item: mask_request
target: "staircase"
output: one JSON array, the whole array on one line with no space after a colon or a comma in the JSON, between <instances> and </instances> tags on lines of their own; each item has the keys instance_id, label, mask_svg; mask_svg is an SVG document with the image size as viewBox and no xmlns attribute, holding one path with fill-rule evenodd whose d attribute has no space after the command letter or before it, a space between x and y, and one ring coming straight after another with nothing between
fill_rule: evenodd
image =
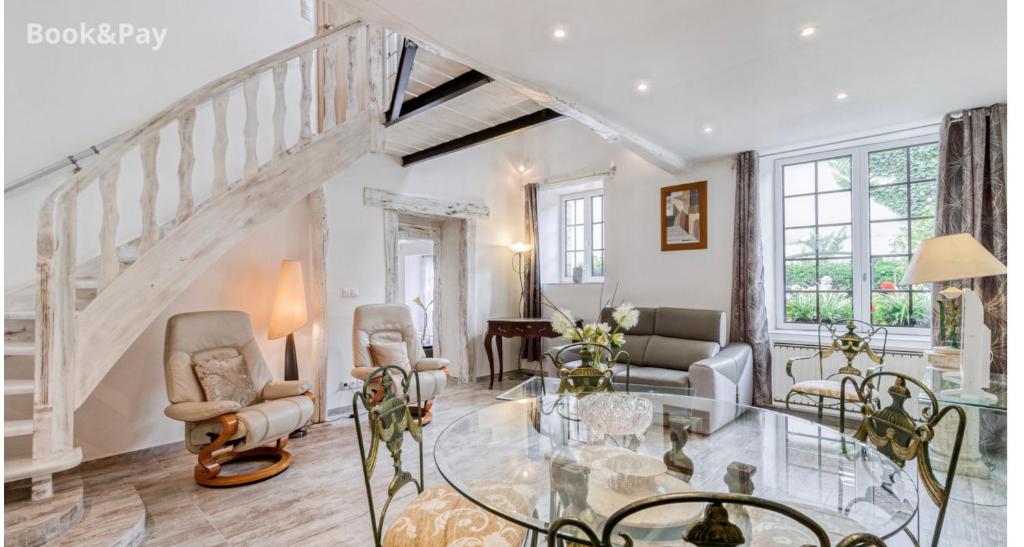
<instances>
[{"instance_id":1,"label":"staircase","mask_svg":"<svg viewBox=\"0 0 1024 547\"><path fill-rule=\"evenodd\" d=\"M107 149L93 163L59 185L46 200L38 220L36 283L7 295L5 315L5 483L31 478L31 500L45 500L53 495L53 474L80 464L81 450L73 445L73 414L140 333L210 265L265 219L301 199L367 153L383 151L384 50L383 29L354 20L227 75L191 93L127 134ZM173 220L157 223L157 190L161 183L157 166L161 132L168 128L178 135L177 207ZM117 195L132 183L142 188L138 211L130 212L141 218L141 226L132 239L119 232L120 213ZM212 172L196 173L195 132L197 113L213 118ZM257 105L261 81L272 81L273 113L269 126L273 136L273 154L259 155L257 141L262 122ZM81 261L78 240L95 235L79 233L78 218L99 217L98 256ZM230 102L240 88L246 118L242 135L229 135L227 117ZM245 155L241 177L228 180L228 143L240 139ZM298 108L298 137L288 142L284 125L289 108ZM321 95L329 98L321 108L313 107L316 65L324 67ZM141 162L141 180L123 180L120 168L129 161ZM297 105L288 105L286 85L290 76L300 89ZM203 202L196 202L195 180L202 177L210 191ZM91 191L100 199L79 199ZM345 59L345 68L336 68L339 57Z\"/></svg>"},{"instance_id":2,"label":"staircase","mask_svg":"<svg viewBox=\"0 0 1024 547\"><path fill-rule=\"evenodd\" d=\"M30 479L32 502L53 498L53 474L79 465L83 456L73 444L73 415L126 350L157 316L215 261L262 222L317 189L331 177L369 153L391 155L404 166L452 152L559 116L506 82L499 82L424 47L416 57L416 45L379 25L353 21L324 31L319 35L227 75L187 95L104 149L94 162L59 185L45 201L38 220L36 281L5 296L5 483ZM160 184L161 134L177 135L177 206L172 218L158 219L157 197ZM195 140L197 117L213 128L212 168L197 172ZM273 137L272 153L260 152L258 136L267 130L257 105L261 93L273 95L273 112L268 125ZM125 212L142 219L135 233L121 225L118 194L139 191L138 209ZM241 175L229 180L228 143L245 151ZM97 235L80 232L80 219L100 218L98 238L90 248L79 248L79 242ZM234 100L244 112L244 125L236 136L228 130L228 111ZM285 131L288 109L297 107L298 131ZM297 105L289 103L288 82L298 85ZM76 505L65 504L69 516Z\"/></svg>"}]
</instances>

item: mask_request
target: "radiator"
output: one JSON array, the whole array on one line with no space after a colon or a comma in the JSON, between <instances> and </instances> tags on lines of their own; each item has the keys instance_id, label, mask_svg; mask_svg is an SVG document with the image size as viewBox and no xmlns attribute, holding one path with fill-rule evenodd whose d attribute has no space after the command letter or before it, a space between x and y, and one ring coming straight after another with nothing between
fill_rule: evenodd
<instances>
[{"instance_id":1,"label":"radiator","mask_svg":"<svg viewBox=\"0 0 1024 547\"><path fill-rule=\"evenodd\" d=\"M791 358L815 355L819 348L813 344L774 342L772 346L772 382L773 404L778 407L784 407L785 398L793 382L786 374L786 362ZM898 350L888 350L885 355L883 371L898 372L919 379L923 378L927 361L921 352ZM793 374L797 382L820 378L817 358L794 363ZM823 366L825 377L836 372L847 362L841 353L837 352L824 360ZM917 395L919 391L915 386L909 386L911 390L912 396L907 405L907 410L914 416L917 412ZM866 356L860 356L853 364L862 370L874 365ZM885 390L892 383L886 379L881 386L882 404L888 404L890 400ZM817 411L815 407L803 408L794 404L801 398L796 396L793 400L793 409ZM838 415L838 411L832 412L826 411L826 414Z\"/></svg>"}]
</instances>

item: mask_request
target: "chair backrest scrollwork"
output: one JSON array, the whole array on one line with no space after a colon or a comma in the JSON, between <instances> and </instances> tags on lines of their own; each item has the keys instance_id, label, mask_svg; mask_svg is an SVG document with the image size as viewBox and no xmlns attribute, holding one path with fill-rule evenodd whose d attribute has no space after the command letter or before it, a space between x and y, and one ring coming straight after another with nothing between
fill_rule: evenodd
<instances>
[{"instance_id":1,"label":"chair backrest scrollwork","mask_svg":"<svg viewBox=\"0 0 1024 547\"><path fill-rule=\"evenodd\" d=\"M420 418L414 420L409 408L409 394L412 378L416 378L416 401L421 400L418 375L411 375L399 366L387 366L375 369L368 377L362 389L353 396L353 411L366 491L369 504L369 513L376 545L381 545L385 518L390 504L400 490L408 484L413 484L420 494L423 490L423 441ZM380 447L382 442L391 455L394 471L394 475L388 485L387 497L378 517L376 516L371 481L375 470ZM406 431L416 443L419 456L419 479L403 468L402 451ZM360 403L366 411L370 438L367 447L360 422ZM395 385L397 375L400 387Z\"/></svg>"},{"instance_id":2,"label":"chair backrest scrollwork","mask_svg":"<svg viewBox=\"0 0 1024 547\"><path fill-rule=\"evenodd\" d=\"M851 377L843 378L842 389L846 389L848 382L856 389L863 419L853 437L862 442L868 442L902 468L908 460L916 460L918 473L931 499L939 509L932 545L937 545L949 500L966 426L966 414L962 407L950 405L941 408L935 395L921 380L901 373L883 371L870 374L860 380ZM957 414L958 420L955 437L944 482L937 478L930 459L929 446L935 435L940 421L948 414ZM888 406L879 409L871 395L872 386L878 388L878 379L892 377L894 381L887 391L892 400ZM905 408L906 402L912 395L907 383L917 386L926 397L920 417L915 419ZM845 407L840 406L840 431L845 433Z\"/></svg>"},{"instance_id":3,"label":"chair backrest scrollwork","mask_svg":"<svg viewBox=\"0 0 1024 547\"><path fill-rule=\"evenodd\" d=\"M690 492L655 496L628 504L610 516L605 523L600 535L585 522L575 518L563 518L554 522L548 532L547 543L549 547L556 545L560 539L568 539L569 529L577 529L594 547L612 547L616 528L625 520L635 514L656 507L675 504L702 503L706 504L702 515L686 526L682 539L699 547L725 547L741 545L753 539L745 537L741 529L729 520L729 513L724 504L731 504L754 507L783 515L811 533L821 547L830 547L831 543L825 529L809 517L797 510L776 502L744 494L723 493ZM837 543L837 547L885 547L885 542L872 535L864 533L849 536ZM635 540L626 532L619 532L615 544L633 545Z\"/></svg>"},{"instance_id":4,"label":"chair backrest scrollwork","mask_svg":"<svg viewBox=\"0 0 1024 547\"><path fill-rule=\"evenodd\" d=\"M858 355L864 354L873 362L878 365L884 365L888 331L885 327L877 327L863 321L849 320L842 323L835 323L827 322L819 325L819 347L821 347L822 336L822 329L828 330L832 341L828 347L822 347L819 358L823 360L838 351L846 360L846 365L839 369L839 374L861 376L862 371L853 364ZM873 339L882 335L881 353L876 353L871 344ZM841 328L846 328L846 333L841 332Z\"/></svg>"},{"instance_id":5,"label":"chair backrest scrollwork","mask_svg":"<svg viewBox=\"0 0 1024 547\"><path fill-rule=\"evenodd\" d=\"M606 345L584 342L579 342L564 346L551 357L552 361L560 379L558 394L567 392L577 394L614 391L612 384L613 375L612 364L617 363L626 363L626 382L628 391L629 379L629 354L623 350L615 351ZM579 365L574 368L566 367L566 356L574 356L578 355L580 359ZM603 363L602 367L593 366L595 362Z\"/></svg>"}]
</instances>

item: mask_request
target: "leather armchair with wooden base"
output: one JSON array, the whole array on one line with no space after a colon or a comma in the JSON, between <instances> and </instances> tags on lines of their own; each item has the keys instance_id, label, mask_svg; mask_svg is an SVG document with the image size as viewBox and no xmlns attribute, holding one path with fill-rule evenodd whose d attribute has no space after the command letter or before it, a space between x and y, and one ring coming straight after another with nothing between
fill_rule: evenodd
<instances>
[{"instance_id":1,"label":"leather armchair with wooden base","mask_svg":"<svg viewBox=\"0 0 1024 547\"><path fill-rule=\"evenodd\" d=\"M165 369L168 397L171 403L165 410L166 416L185 423L186 448L199 457L194 473L197 483L208 486L236 486L269 478L287 469L291 463L291 454L285 450L289 433L305 425L313 414L314 396L308 381L275 381L264 361L253 334L248 314L240 311L204 311L175 315L168 320L165 342ZM248 407L232 400L208 400L193 370L193 363L206 359L230 359L240 356L259 395ZM251 472L221 476L223 463L245 459L271 460L271 464Z\"/></svg>"},{"instance_id":2,"label":"leather armchair with wooden base","mask_svg":"<svg viewBox=\"0 0 1024 547\"><path fill-rule=\"evenodd\" d=\"M351 374L355 378L365 382L378 367L371 354L371 344L403 342L410 362L401 368L413 374L410 411L416 416L422 411L422 426L431 422L433 401L445 390L449 375L447 358L426 358L409 307L403 304L370 304L357 307L354 313L353 328L353 339L354 367ZM417 400L417 381L419 396Z\"/></svg>"}]
</instances>

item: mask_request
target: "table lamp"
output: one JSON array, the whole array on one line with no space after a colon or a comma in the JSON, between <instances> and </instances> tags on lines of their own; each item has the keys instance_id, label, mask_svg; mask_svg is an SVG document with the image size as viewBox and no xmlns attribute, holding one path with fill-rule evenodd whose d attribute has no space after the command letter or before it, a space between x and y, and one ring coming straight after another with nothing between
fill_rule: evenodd
<instances>
[{"instance_id":1,"label":"table lamp","mask_svg":"<svg viewBox=\"0 0 1024 547\"><path fill-rule=\"evenodd\" d=\"M284 380L298 380L298 370L295 346L293 333L304 326L308 321L307 304L301 262L294 260L282 260L279 281L271 315L269 326L268 338L272 340L287 336L286 341L284 369Z\"/></svg>"},{"instance_id":2,"label":"table lamp","mask_svg":"<svg viewBox=\"0 0 1024 547\"><path fill-rule=\"evenodd\" d=\"M960 280L1006 274L1008 269L971 235L963 233L932 238L922 241L915 252L902 281L904 285ZM961 346L960 353L961 389L945 390L941 394L972 401L995 401L997 397L982 390L989 386L991 354L991 331L984 323L984 309L980 298L974 290L951 287L942 291L947 299L953 300L959 295L961 302Z\"/></svg>"},{"instance_id":3,"label":"table lamp","mask_svg":"<svg viewBox=\"0 0 1024 547\"><path fill-rule=\"evenodd\" d=\"M529 252L533 249L533 245L525 242L516 242L509 246L513 253L513 269L517 273L521 288L520 293L519 311L521 318L523 315L523 303L525 288L524 275L525 275L523 255Z\"/></svg>"}]
</instances>

